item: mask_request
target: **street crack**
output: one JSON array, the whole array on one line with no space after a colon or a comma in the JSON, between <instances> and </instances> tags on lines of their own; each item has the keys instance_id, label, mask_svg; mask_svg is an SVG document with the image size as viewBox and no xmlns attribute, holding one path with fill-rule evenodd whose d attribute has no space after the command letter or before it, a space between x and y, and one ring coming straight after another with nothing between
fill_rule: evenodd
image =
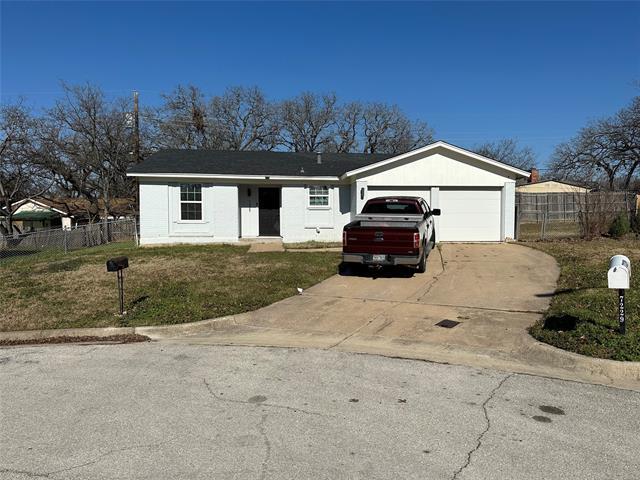
<instances>
[{"instance_id":1,"label":"street crack","mask_svg":"<svg viewBox=\"0 0 640 480\"><path fill-rule=\"evenodd\" d=\"M15 469L7 468L0 468L0 473L20 474L32 478L49 478L49 474L45 473L40 473L24 470Z\"/></svg>"},{"instance_id":2,"label":"street crack","mask_svg":"<svg viewBox=\"0 0 640 480\"><path fill-rule=\"evenodd\" d=\"M498 384L489 394L485 401L481 404L486 424L486 426L476 439L476 444L467 454L466 460L464 464L454 472L451 480L456 480L461 473L470 465L473 455L479 450L482 445L482 441L485 435L487 434L491 427L491 422L488 413L487 407L489 403L503 386L506 381L515 375L513 373L504 377Z\"/></svg>"},{"instance_id":3,"label":"street crack","mask_svg":"<svg viewBox=\"0 0 640 480\"><path fill-rule=\"evenodd\" d=\"M203 379L203 383L211 396L219 402L248 405L255 407L267 407L286 410L298 413L304 413L304 414L322 417L327 417L327 415L322 414L322 413L284 405L262 402L256 403L258 402L253 401L225 398L215 393L206 379Z\"/></svg>"},{"instance_id":4,"label":"street crack","mask_svg":"<svg viewBox=\"0 0 640 480\"><path fill-rule=\"evenodd\" d=\"M144 448L156 448L170 440L149 444L144 444L134 445L108 451L99 455L93 459L83 463L69 467L57 470L41 473L31 471L5 468L0 468L0 473L7 473L20 474L34 478L50 478L54 475L71 471L95 464L107 457L120 452Z\"/></svg>"}]
</instances>

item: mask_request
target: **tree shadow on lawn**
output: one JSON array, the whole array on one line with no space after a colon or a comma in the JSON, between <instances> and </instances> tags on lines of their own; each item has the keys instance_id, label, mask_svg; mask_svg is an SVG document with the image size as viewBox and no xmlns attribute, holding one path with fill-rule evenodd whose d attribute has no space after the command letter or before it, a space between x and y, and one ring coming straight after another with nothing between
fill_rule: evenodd
<instances>
[{"instance_id":1,"label":"tree shadow on lawn","mask_svg":"<svg viewBox=\"0 0 640 480\"><path fill-rule=\"evenodd\" d=\"M568 288L558 289L552 292L541 293L535 294L536 297L541 298L546 298L573 293L575 292L589 290L608 290L604 287L579 287L575 288Z\"/></svg>"}]
</instances>

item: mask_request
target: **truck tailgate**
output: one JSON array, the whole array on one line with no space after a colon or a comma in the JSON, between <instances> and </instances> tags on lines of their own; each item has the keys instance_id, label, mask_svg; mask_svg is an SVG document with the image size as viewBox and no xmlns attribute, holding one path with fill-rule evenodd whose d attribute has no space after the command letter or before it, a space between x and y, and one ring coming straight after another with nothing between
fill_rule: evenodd
<instances>
[{"instance_id":1,"label":"truck tailgate","mask_svg":"<svg viewBox=\"0 0 640 480\"><path fill-rule=\"evenodd\" d=\"M413 222L410 228L405 228L356 226L346 229L343 247L343 252L348 253L362 253L379 254L402 255L416 255L419 249L414 247L414 234L419 233Z\"/></svg>"}]
</instances>

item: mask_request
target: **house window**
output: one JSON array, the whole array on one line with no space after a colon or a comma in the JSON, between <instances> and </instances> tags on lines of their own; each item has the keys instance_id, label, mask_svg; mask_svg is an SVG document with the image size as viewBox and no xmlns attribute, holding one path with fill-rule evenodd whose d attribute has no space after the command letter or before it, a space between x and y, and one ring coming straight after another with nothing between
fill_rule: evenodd
<instances>
[{"instance_id":1,"label":"house window","mask_svg":"<svg viewBox=\"0 0 640 480\"><path fill-rule=\"evenodd\" d=\"M202 184L182 184L180 187L180 216L181 220L202 220Z\"/></svg>"},{"instance_id":2,"label":"house window","mask_svg":"<svg viewBox=\"0 0 640 480\"><path fill-rule=\"evenodd\" d=\"M309 207L329 207L329 188L326 186L309 186Z\"/></svg>"}]
</instances>

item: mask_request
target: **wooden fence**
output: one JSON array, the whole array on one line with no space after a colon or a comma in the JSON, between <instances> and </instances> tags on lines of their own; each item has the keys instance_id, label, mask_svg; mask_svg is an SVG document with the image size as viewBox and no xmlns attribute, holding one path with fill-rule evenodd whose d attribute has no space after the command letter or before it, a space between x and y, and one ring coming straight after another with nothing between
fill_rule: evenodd
<instances>
[{"instance_id":1,"label":"wooden fence","mask_svg":"<svg viewBox=\"0 0 640 480\"><path fill-rule=\"evenodd\" d=\"M630 218L636 214L636 193L623 192L555 193L526 193L516 192L516 235L518 239L558 238L563 237L590 236L605 232L613 219L621 213L627 214Z\"/></svg>"}]
</instances>

